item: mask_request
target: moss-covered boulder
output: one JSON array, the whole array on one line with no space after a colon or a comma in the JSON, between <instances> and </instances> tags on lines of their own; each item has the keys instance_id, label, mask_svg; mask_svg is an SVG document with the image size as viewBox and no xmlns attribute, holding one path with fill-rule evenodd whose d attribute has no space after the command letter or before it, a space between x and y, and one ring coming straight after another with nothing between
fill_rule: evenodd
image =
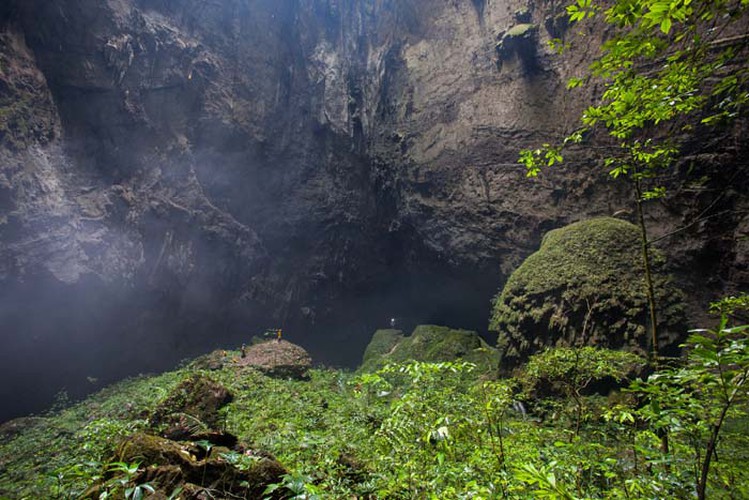
<instances>
[{"instance_id":1,"label":"moss-covered boulder","mask_svg":"<svg viewBox=\"0 0 749 500\"><path fill-rule=\"evenodd\" d=\"M162 435L171 439L190 439L216 430L221 427L221 417L218 411L232 400L232 395L224 386L205 376L196 374L180 383L154 411L150 417L150 422Z\"/></svg>"},{"instance_id":2,"label":"moss-covered boulder","mask_svg":"<svg viewBox=\"0 0 749 500\"><path fill-rule=\"evenodd\" d=\"M535 352L547 346L596 346L615 349L624 348L645 355L649 345L648 309L645 280L641 256L639 228L629 222L612 218L598 218L572 224L546 234L538 251L527 258L509 279L501 293L495 299L489 328L499 333L500 369L504 371L514 368ZM673 350L686 331L681 295L663 270L664 258L654 248L652 253L658 324L659 346L661 352Z\"/></svg>"},{"instance_id":3,"label":"moss-covered boulder","mask_svg":"<svg viewBox=\"0 0 749 500\"><path fill-rule=\"evenodd\" d=\"M402 362L412 360L432 362L436 362L461 360L476 363L478 371L491 372L496 368L496 350L488 345L476 332L432 325L418 325L410 336L406 336L399 330L386 329L376 331L365 351L360 371L374 371L381 367L388 362Z\"/></svg>"}]
</instances>

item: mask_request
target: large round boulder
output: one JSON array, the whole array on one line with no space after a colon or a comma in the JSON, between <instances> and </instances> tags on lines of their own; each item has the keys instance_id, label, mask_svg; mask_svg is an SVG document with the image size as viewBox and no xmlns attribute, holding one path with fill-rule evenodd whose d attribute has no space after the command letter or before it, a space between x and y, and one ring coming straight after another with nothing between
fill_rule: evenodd
<instances>
[{"instance_id":1,"label":"large round boulder","mask_svg":"<svg viewBox=\"0 0 749 500\"><path fill-rule=\"evenodd\" d=\"M312 361L308 352L302 347L287 341L279 339L255 344L245 349L242 356L235 362L241 366L251 366L269 376L284 378L305 379L312 365Z\"/></svg>"},{"instance_id":2,"label":"large round boulder","mask_svg":"<svg viewBox=\"0 0 749 500\"><path fill-rule=\"evenodd\" d=\"M508 371L526 360L528 356L548 346L596 346L616 349L623 348L645 355L650 349L649 313L639 227L628 222L608 217L578 222L546 234L538 251L528 257L510 277L501 293L495 298L489 329L499 332L500 370ZM663 269L665 262L660 252L651 248L651 255L657 310L658 345L661 353L672 351L686 331L681 293L676 289Z\"/></svg>"}]
</instances>

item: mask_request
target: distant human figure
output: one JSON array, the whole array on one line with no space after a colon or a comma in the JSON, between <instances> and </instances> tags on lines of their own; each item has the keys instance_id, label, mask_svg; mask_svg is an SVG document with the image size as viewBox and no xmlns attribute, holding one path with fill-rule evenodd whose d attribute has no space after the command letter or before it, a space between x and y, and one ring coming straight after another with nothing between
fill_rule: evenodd
<instances>
[{"instance_id":1,"label":"distant human figure","mask_svg":"<svg viewBox=\"0 0 749 500\"><path fill-rule=\"evenodd\" d=\"M279 342L281 341L282 333L282 329L278 329L276 333L277 342Z\"/></svg>"},{"instance_id":2,"label":"distant human figure","mask_svg":"<svg viewBox=\"0 0 749 500\"><path fill-rule=\"evenodd\" d=\"M396 318L391 318L390 321L390 326L391 328L395 328L396 326Z\"/></svg>"},{"instance_id":3,"label":"distant human figure","mask_svg":"<svg viewBox=\"0 0 749 500\"><path fill-rule=\"evenodd\" d=\"M246 356L246 344L243 343L241 347L241 358L245 358Z\"/></svg>"}]
</instances>

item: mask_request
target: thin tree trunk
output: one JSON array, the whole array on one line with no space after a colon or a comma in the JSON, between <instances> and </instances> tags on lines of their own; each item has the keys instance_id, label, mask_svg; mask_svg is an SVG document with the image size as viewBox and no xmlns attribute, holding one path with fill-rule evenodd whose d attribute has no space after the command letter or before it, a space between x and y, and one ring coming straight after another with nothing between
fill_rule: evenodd
<instances>
[{"instance_id":1,"label":"thin tree trunk","mask_svg":"<svg viewBox=\"0 0 749 500\"><path fill-rule=\"evenodd\" d=\"M654 366L657 368L659 351L658 350L656 307L649 248L649 244L642 203L642 193L640 179L635 179L636 198L638 223L640 227L641 235L641 249L643 265L645 272L646 287L647 297L651 327L651 340L650 338Z\"/></svg>"},{"instance_id":2,"label":"thin tree trunk","mask_svg":"<svg viewBox=\"0 0 749 500\"><path fill-rule=\"evenodd\" d=\"M642 202L642 192L640 180L635 177L634 184L635 182L637 214L641 235L641 250L646 282L646 292L649 309L649 313L651 326L652 362L655 369L658 370L659 358L657 327L656 306L651 266L647 228L645 224L643 207ZM668 429L663 429L658 433L661 440L661 452L665 455L669 454L670 449L668 433ZM668 463L665 470L669 470Z\"/></svg>"},{"instance_id":3,"label":"thin tree trunk","mask_svg":"<svg viewBox=\"0 0 749 500\"><path fill-rule=\"evenodd\" d=\"M707 445L706 452L702 465L700 478L698 482L697 489L698 500L705 500L706 496L706 485L712 458L716 450L718 437L724 420L731 403L725 404L717 422L713 427L710 438Z\"/></svg>"}]
</instances>

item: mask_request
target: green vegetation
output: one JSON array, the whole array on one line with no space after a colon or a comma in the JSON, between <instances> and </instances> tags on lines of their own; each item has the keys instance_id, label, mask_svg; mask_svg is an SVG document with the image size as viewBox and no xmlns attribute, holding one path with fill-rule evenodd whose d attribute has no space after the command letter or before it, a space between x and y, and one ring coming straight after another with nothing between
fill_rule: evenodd
<instances>
[{"instance_id":1,"label":"green vegetation","mask_svg":"<svg viewBox=\"0 0 749 500\"><path fill-rule=\"evenodd\" d=\"M27 55L18 52L18 41L14 39L14 33L5 31L0 34L0 92L0 145L13 151L22 151L34 142L43 144L49 142L55 135L54 113L49 93L41 76L31 69Z\"/></svg>"},{"instance_id":2,"label":"green vegetation","mask_svg":"<svg viewBox=\"0 0 749 500\"><path fill-rule=\"evenodd\" d=\"M560 394L574 403L574 423L575 435L579 434L583 417L587 410L584 392L592 383L609 379L617 383L635 375L644 367L643 359L629 352L594 348L589 346L580 348L563 347L546 350L532 356L525 367L521 379L526 392L541 391Z\"/></svg>"},{"instance_id":3,"label":"green vegetation","mask_svg":"<svg viewBox=\"0 0 749 500\"><path fill-rule=\"evenodd\" d=\"M312 369L309 380L285 380L268 377L251 368L228 365L210 372L188 367L158 376L124 381L68 408L31 420L26 428L0 443L0 498L75 498L96 482L94 498L146 498L152 486L145 464L185 449L205 455L203 462L185 458L198 479L212 474L214 465L225 462L240 471L251 471L263 456L275 456L288 472L264 491L269 498L392 498L396 499L593 498L687 498L704 491L711 498L742 498L749 492L749 431L744 424L749 368L749 337L747 328L730 326L727 311L717 329L697 332L687 345L690 356L684 363L632 384L631 389L613 390L635 377L645 360L632 354L590 347L550 349L531 356L524 370L519 370L515 378L488 380L466 361L388 363L374 373L353 374L335 370ZM205 383L209 379L230 391L234 398L219 410L221 427L255 450L251 456L203 440L182 444L148 435L149 420L186 387L198 384L217 394L218 386ZM670 434L670 450L662 451L659 433L667 427ZM192 498L195 493L174 488L171 498ZM188 393L179 408L191 405ZM145 443L152 443L153 452L143 452Z\"/></svg>"},{"instance_id":4,"label":"green vegetation","mask_svg":"<svg viewBox=\"0 0 749 500\"><path fill-rule=\"evenodd\" d=\"M646 353L649 340L644 326L647 322L647 297L638 247L639 233L635 225L615 218L601 218L579 222L547 233L538 252L531 255L510 277L501 293L495 298L490 327L499 333L499 346L502 356L501 369L508 371L527 359L529 355L548 346L579 346L590 345L612 348L625 348L641 353ZM672 347L685 330L680 293L669 283L668 276L659 269L664 261L659 253L653 251L655 290L660 312L661 347Z\"/></svg>"},{"instance_id":5,"label":"green vegetation","mask_svg":"<svg viewBox=\"0 0 749 500\"><path fill-rule=\"evenodd\" d=\"M745 15L749 2L722 0L707 2L656 0L619 0L612 2L592 0L576 0L566 8L571 22L579 23L600 17L608 25L610 34L590 68L590 72L582 78L574 78L567 84L570 89L586 84L603 83L599 104L588 107L581 117L581 127L570 134L560 146L545 144L539 149L522 151L521 156L530 176L537 176L543 166L551 166L563 160L562 149L567 146L582 143L589 132L599 129L615 140L602 159L613 177L628 176L638 184L654 180L659 172L672 166L679 149L678 139L683 132L693 132L697 126L714 126L741 116L748 101L749 69L742 63L746 58ZM645 200L658 196L662 191L650 188Z\"/></svg>"},{"instance_id":6,"label":"green vegetation","mask_svg":"<svg viewBox=\"0 0 749 500\"><path fill-rule=\"evenodd\" d=\"M374 371L391 362L404 362L412 360L431 362L453 361L460 360L474 363L480 373L492 373L496 367L497 352L484 341L476 332L433 325L418 325L410 336L404 336L400 330L385 329L376 331L365 351L360 371Z\"/></svg>"},{"instance_id":7,"label":"green vegetation","mask_svg":"<svg viewBox=\"0 0 749 500\"><path fill-rule=\"evenodd\" d=\"M536 25L528 23L524 23L513 26L505 35L505 37L520 37L525 36L538 28Z\"/></svg>"},{"instance_id":8,"label":"green vegetation","mask_svg":"<svg viewBox=\"0 0 749 500\"><path fill-rule=\"evenodd\" d=\"M640 249L650 316L652 356L655 362L659 354L660 334L657 329L657 301L651 276L651 244L644 218L644 203L665 195L663 176L671 173L683 145L696 136L708 136L712 131L746 115L746 105L749 101L749 69L745 63L748 55L746 27L748 0L721 0L706 2L660 0L616 0L612 2L593 0L575 0L566 9L572 23L585 23L597 18L607 24L607 36L587 75L571 79L567 85L570 89L584 85L595 85L603 89L597 104L588 107L582 114L579 127L571 132L559 145L545 144L538 148L521 151L520 158L531 176L537 176L543 167L550 167L563 161L563 150L570 146L584 144L589 137L608 138L599 163L614 179L624 178L632 184L638 224L641 232ZM558 39L554 45L564 48L564 42ZM584 36L583 30L574 30Z\"/></svg>"}]
</instances>

